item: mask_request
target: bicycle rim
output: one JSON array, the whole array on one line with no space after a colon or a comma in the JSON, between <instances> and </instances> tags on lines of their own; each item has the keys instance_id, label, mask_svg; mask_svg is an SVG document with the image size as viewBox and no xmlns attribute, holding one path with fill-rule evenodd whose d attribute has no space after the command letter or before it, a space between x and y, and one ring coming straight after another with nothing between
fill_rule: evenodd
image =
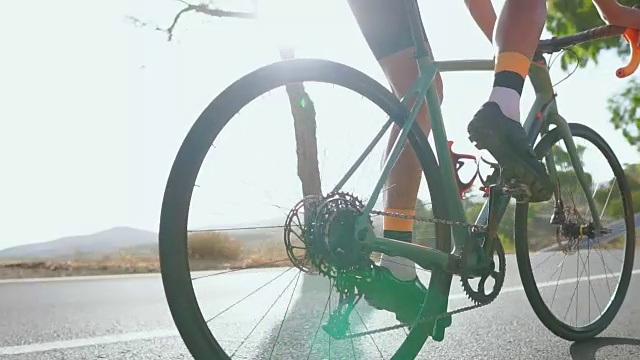
<instances>
[{"instance_id":1,"label":"bicycle rim","mask_svg":"<svg viewBox=\"0 0 640 360\"><path fill-rule=\"evenodd\" d=\"M408 114L407 110L391 92L365 74L345 65L325 60L298 59L284 61L265 66L243 77L231 85L209 104L190 130L180 148L172 166L165 190L161 212L159 236L159 244L162 278L166 296L173 319L187 347L196 360L228 357L210 330L202 314L192 285L187 246L187 226L190 202L198 173L205 157L216 137L232 117L249 102L272 89L292 83L315 82L334 84L351 90L362 95L390 116L396 123L401 124ZM409 135L409 141L417 154L429 187L435 217L442 218L445 214L442 200L441 180L437 171L437 162L425 136L416 124ZM408 359L418 353L432 330L422 326L416 326L405 340L404 352L395 356ZM449 227L437 225L438 247L447 250Z\"/></svg>"},{"instance_id":2,"label":"bicycle rim","mask_svg":"<svg viewBox=\"0 0 640 360\"><path fill-rule=\"evenodd\" d=\"M557 336L570 341L580 341L594 337L608 327L621 307L628 288L633 267L633 260L635 252L635 223L629 188L624 172L615 155L603 138L591 129L582 124L569 124L574 141L584 140L593 145L606 161L614 176L607 188L596 188L594 179L592 185L595 194L612 194L615 189L621 194L620 204L623 214L620 222L626 229L626 234L616 237L614 242L602 236L602 244L597 236L595 242L580 242L564 245L564 253L555 249L555 244L536 252L530 252L533 242L529 237L530 204L524 203L516 205L515 228L516 254L521 278L525 292L534 311L543 324ZM577 284L569 299L576 302L575 313L576 325L565 323L569 310L555 314L551 309L555 300L559 298L563 286L573 284L573 280ZM541 158L550 151L555 144L562 142L560 130L556 128L543 137L536 147L536 152ZM584 299L584 284L582 290L582 309L587 309L589 321L582 325L578 324L579 281L586 272L588 278L587 299ZM552 276L559 274L557 280L537 283L533 272L539 268L543 271L553 272ZM591 263L588 259L593 249L594 261L602 262L602 269L605 273L594 276L597 281L591 282ZM598 301L596 286L604 287L605 281L611 297L605 304ZM622 265L618 274L605 263L605 258L622 259ZM574 269L572 261L575 261L576 274L575 278L562 279L563 269ZM608 272L619 275L619 281L614 291L610 289ZM596 320L591 321L591 309L595 306L598 310L604 309ZM549 260L557 255L564 256L561 263L556 268ZM551 304L547 304L541 293L548 289L547 295L553 289ZM560 182L560 187L565 205L571 202L566 191ZM547 224L553 212L545 212ZM609 204L610 197L598 203L605 205ZM609 249L613 255L604 255L603 250ZM535 267L531 264L533 256L537 259ZM599 213L606 214L604 208L598 208ZM598 272L598 267L594 265L594 271ZM600 189L607 190L600 193Z\"/></svg>"}]
</instances>

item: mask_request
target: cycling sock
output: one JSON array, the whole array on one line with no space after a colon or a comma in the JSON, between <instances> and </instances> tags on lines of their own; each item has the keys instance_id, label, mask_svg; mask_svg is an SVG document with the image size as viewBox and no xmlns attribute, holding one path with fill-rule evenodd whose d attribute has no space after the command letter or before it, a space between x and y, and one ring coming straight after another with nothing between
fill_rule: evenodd
<instances>
[{"instance_id":1,"label":"cycling sock","mask_svg":"<svg viewBox=\"0 0 640 360\"><path fill-rule=\"evenodd\" d=\"M384 232L383 237L388 238L400 241L407 242L411 242L413 233L410 231L402 231L384 230Z\"/></svg>"},{"instance_id":2,"label":"cycling sock","mask_svg":"<svg viewBox=\"0 0 640 360\"><path fill-rule=\"evenodd\" d=\"M400 236L398 237L390 237L396 240L411 242L411 237L407 238L407 234L411 234L413 230L414 221L410 219L406 219L393 216L383 216L383 230L391 236ZM384 211L391 213L396 213L412 217L415 216L415 209L403 209L385 208Z\"/></svg>"},{"instance_id":3,"label":"cycling sock","mask_svg":"<svg viewBox=\"0 0 640 360\"><path fill-rule=\"evenodd\" d=\"M514 52L504 52L498 54L496 58L495 72L492 92L488 100L497 103L504 114L509 118L519 122L520 120L520 99L524 85L524 82L530 66L530 59L526 56L520 53Z\"/></svg>"},{"instance_id":4,"label":"cycling sock","mask_svg":"<svg viewBox=\"0 0 640 360\"><path fill-rule=\"evenodd\" d=\"M405 242L411 242L413 233L413 220L404 219L388 216L383 217L383 236L387 238ZM414 262L406 258L395 256L389 256L383 254L380 261L380 266L389 269L393 276L400 280L412 280L416 278L416 270ZM385 212L393 212L411 216L415 216L415 210L401 209L395 209L385 208Z\"/></svg>"}]
</instances>

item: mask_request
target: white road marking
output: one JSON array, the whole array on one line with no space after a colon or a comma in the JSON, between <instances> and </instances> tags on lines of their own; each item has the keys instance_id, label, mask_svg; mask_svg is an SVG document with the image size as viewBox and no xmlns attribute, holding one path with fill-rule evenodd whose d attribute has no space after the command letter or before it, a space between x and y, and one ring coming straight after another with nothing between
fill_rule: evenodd
<instances>
[{"instance_id":1,"label":"white road marking","mask_svg":"<svg viewBox=\"0 0 640 360\"><path fill-rule=\"evenodd\" d=\"M145 332L137 332L109 335L97 337L57 341L4 347L0 347L0 355L12 355L25 354L48 351L69 349L74 348L128 342L170 337L180 336L176 329L165 329ZM539 287L545 287L575 283L576 278L562 280L558 282L554 281L539 284ZM514 292L523 291L523 286L516 286L502 289L501 294ZM620 273L614 273L616 274L598 275L590 277L592 281L620 275ZM450 296L450 300L465 299L467 295L461 294L454 294ZM640 273L640 268L632 271L634 275Z\"/></svg>"},{"instance_id":2,"label":"white road marking","mask_svg":"<svg viewBox=\"0 0 640 360\"><path fill-rule=\"evenodd\" d=\"M26 283L43 282L65 282L74 281L97 280L110 280L114 279L135 278L141 278L156 277L160 278L160 273L144 273L142 274L127 274L105 275L77 276L55 277L33 278L11 279L0 279L0 284Z\"/></svg>"},{"instance_id":3,"label":"white road marking","mask_svg":"<svg viewBox=\"0 0 640 360\"><path fill-rule=\"evenodd\" d=\"M60 277L29 278L7 279L0 279L0 285L5 284L23 283L46 282L66 282L75 281L98 280L112 280L117 279L140 278L161 278L161 273L142 273L140 274L125 274L103 275L72 276ZM223 272L228 270L217 270L213 271L195 271L191 272L192 276L196 277L204 275L209 275L218 272Z\"/></svg>"},{"instance_id":4,"label":"white road marking","mask_svg":"<svg viewBox=\"0 0 640 360\"><path fill-rule=\"evenodd\" d=\"M58 341L34 344L4 347L0 348L0 355L14 355L65 349L109 344L134 341L147 340L176 336L179 335L177 330L170 330L159 330L153 331L118 334L97 337Z\"/></svg>"},{"instance_id":5,"label":"white road marking","mask_svg":"<svg viewBox=\"0 0 640 360\"><path fill-rule=\"evenodd\" d=\"M551 281L538 284L537 285L538 288L544 288L552 286L556 286L576 283L577 278L572 278L568 279L564 279L559 281ZM612 278L619 277L621 273L617 272L618 273L604 274L591 276L588 278L592 281ZM498 299L501 294L514 292L519 291L524 291L523 286L516 286L514 287L503 288L498 296ZM456 300L457 299L465 299L467 298L465 294L455 294L450 296L450 299ZM640 269L636 269L632 271L632 275L638 274L640 273ZM584 280L587 279L586 275L580 279Z\"/></svg>"}]
</instances>

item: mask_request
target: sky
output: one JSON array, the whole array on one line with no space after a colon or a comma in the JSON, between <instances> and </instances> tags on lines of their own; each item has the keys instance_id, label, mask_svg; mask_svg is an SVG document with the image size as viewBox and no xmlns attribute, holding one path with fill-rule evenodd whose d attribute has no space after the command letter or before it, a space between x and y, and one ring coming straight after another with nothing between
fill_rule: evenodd
<instances>
[{"instance_id":1,"label":"sky","mask_svg":"<svg viewBox=\"0 0 640 360\"><path fill-rule=\"evenodd\" d=\"M212 19L194 13L181 19L172 42L153 26L167 27L182 4L172 1L149 0L107 1L86 0L29 1L0 3L0 42L3 55L0 68L0 94L4 100L0 106L1 220L0 249L65 236L90 233L116 226L128 226L157 231L163 191L176 151L199 113L226 86L254 69L278 60L278 44L293 44L297 57L320 58L341 62L361 70L386 86L383 74L368 49L344 0L270 0L259 5L264 18L259 21ZM260 205L246 205L259 194L241 184L259 174L261 186L284 199L284 204L294 204L298 191L295 177L289 109L285 93L275 92L256 109L248 109L239 116L255 124L250 127L240 120L222 134L215 150L222 154L206 161L216 172L202 172L198 182L211 180L217 185L200 191L204 196L194 200L194 208L204 210L193 218L199 225L244 223L243 214L262 211ZM598 66L582 69L557 87L560 112L569 120L584 123L599 132L610 143L622 163L638 162L638 154L608 122L606 98L624 87L624 81L614 77L615 70L624 64L614 53L603 56ZM463 1L419 1L436 59L490 58L494 52L465 10ZM375 109L361 99L354 103L339 90L313 85L308 88L318 107L319 134L329 139L320 143L339 159L345 145L361 150L379 128L360 125ZM443 110L449 138L455 142L457 151L477 153L466 137L466 123L490 93L491 72L443 74L445 92ZM219 6L233 5L233 9L251 9L251 1L219 1ZM363 177L368 186L374 182L378 156ZM527 110L534 98L529 84L522 99L522 108ZM139 17L152 27L136 27L127 17ZM340 168L330 167L327 183L337 180ZM555 81L565 77L558 65L551 72ZM233 202L245 204L233 207L224 204ZM370 115L380 121L385 117Z\"/></svg>"}]
</instances>

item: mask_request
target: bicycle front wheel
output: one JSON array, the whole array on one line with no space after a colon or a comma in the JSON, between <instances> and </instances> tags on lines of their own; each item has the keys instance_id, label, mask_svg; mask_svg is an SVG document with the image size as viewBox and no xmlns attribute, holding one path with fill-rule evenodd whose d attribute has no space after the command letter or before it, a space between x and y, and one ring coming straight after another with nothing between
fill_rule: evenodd
<instances>
[{"instance_id":1,"label":"bicycle front wheel","mask_svg":"<svg viewBox=\"0 0 640 360\"><path fill-rule=\"evenodd\" d=\"M515 222L515 243L517 260L521 279L527 297L534 311L543 324L557 336L570 341L579 341L592 338L607 328L621 307L627 291L632 273L635 248L635 222L629 186L623 169L612 150L600 135L584 125L572 123L569 127L584 171L584 179L604 229L588 236L589 226L593 224L593 214L564 144L560 130L556 127L542 138L534 150L540 158L550 157L555 167L549 170L550 174L554 173L560 196L545 203L522 203L516 205ZM562 200L562 213L555 218L564 217L563 225L551 225L550 220L556 208L556 200Z\"/></svg>"},{"instance_id":2,"label":"bicycle front wheel","mask_svg":"<svg viewBox=\"0 0 640 360\"><path fill-rule=\"evenodd\" d=\"M309 359L317 347L316 343L320 326L311 322L315 311L299 310L303 306L320 305L331 311L330 297L325 302L318 298L334 285L320 287L317 283L326 278L296 271L294 247L285 252L281 229L247 240L242 250L235 252L236 241L226 240L225 244L202 256L241 264L224 271L198 276L192 274L196 262L191 263L196 238L189 235L199 233L194 230L193 197L205 191L203 181L225 178L222 185L216 184L199 206L208 208L231 198L231 187L249 195L237 194L246 198L251 198L253 189L240 184L254 179L258 184L272 186L270 194L278 196L297 191L300 185L280 179L282 174L295 175L295 166L285 166L294 155L271 166L265 165L271 158L264 153L270 150L285 152L297 150L292 137L295 131L279 133L275 127L277 120L285 120L285 124L293 124L290 116L266 116L263 110L257 111L248 105L289 84L323 83L339 85L332 91L348 90L359 99L363 98L383 113L380 120L391 119L401 126L409 111L391 92L368 76L348 66L326 60L296 59L276 63L260 68L236 81L211 102L194 124L181 145L170 172L162 204L159 237L161 271L165 293L173 319L187 347L196 360L230 358L245 352L242 358ZM409 135L409 140L424 170L433 216L444 218L444 204L440 197L443 192L435 158L426 137L416 124ZM394 354L398 358L409 359L419 352L431 331L425 326L415 326L409 334L401 333L401 350L387 351L389 338L383 340L385 345L369 344L365 352L373 348L386 358ZM214 221L220 214L236 212L242 216L255 213L262 202L255 201L234 207L224 204L218 211L208 211L203 221ZM267 243L280 248L267 250L282 255L280 260L252 265L258 257L268 255L263 248L249 249L252 244ZM448 251L450 228L438 226L433 230L441 235L435 245L439 250ZM360 140L369 129L368 125L345 133L345 145ZM215 329L211 328L222 313L230 314L233 307L240 308L238 317ZM348 353L338 358L355 357L359 346L351 340L344 340ZM286 211L302 198L302 194L293 194L284 205L276 204L280 216L282 207L287 206ZM215 154L207 162L219 165L217 171L200 171L208 153ZM338 346L325 335L328 353L316 358L330 358ZM273 315L272 308L280 300L289 301L283 313ZM279 295L272 288L293 274L287 286ZM333 183L325 188L327 181L340 179L322 177L322 195L331 192ZM247 125L248 117L234 119L241 111L259 121L254 125ZM275 321L270 331L258 326L279 316L283 321ZM204 288L206 280L224 281L212 288ZM248 260L240 262L227 256L230 251L233 256L247 255ZM339 117L340 122L355 120L350 113ZM347 156L347 149L336 150L340 158ZM330 142L336 145L338 134L332 132ZM297 109L314 104L290 104ZM365 181L375 181L377 175L369 174ZM363 321L360 310L353 321ZM210 317L219 304L223 310ZM261 145L262 140L275 140L269 145ZM240 175L244 169L252 169L245 177ZM201 233L214 232L194 226ZM194 286L196 278L201 285L196 292ZM255 326L243 324L251 320L256 321ZM235 152L222 149L238 146ZM274 268L275 261L286 270ZM303 91L299 86L286 91ZM225 154L232 156L228 161L222 160ZM295 289L299 283L308 288ZM200 257L200 266L208 265ZM245 164L252 160L259 160L252 165ZM370 358L366 353L357 358ZM340 124L340 131L349 124ZM289 326L282 326L290 317ZM254 296L259 289L263 295ZM362 119L370 123L368 115ZM235 129L239 135L231 135Z\"/></svg>"}]
</instances>

